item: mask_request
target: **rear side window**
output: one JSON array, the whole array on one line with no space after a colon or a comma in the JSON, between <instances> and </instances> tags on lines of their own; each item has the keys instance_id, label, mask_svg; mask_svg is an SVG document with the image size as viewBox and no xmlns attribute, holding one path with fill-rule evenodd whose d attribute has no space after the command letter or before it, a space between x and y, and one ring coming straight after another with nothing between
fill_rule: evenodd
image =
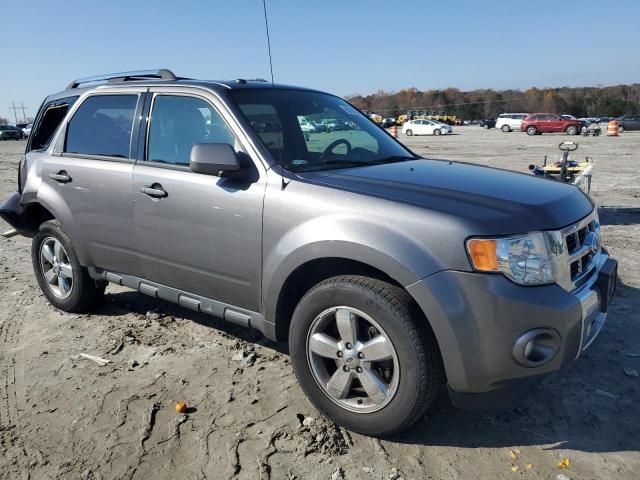
<instances>
[{"instance_id":1,"label":"rear side window","mask_svg":"<svg viewBox=\"0 0 640 480\"><path fill-rule=\"evenodd\" d=\"M34 126L29 141L27 151L36 150L43 150L47 148L54 134L65 117L69 109L77 100L78 96L73 96L56 100L48 103L42 107L34 123Z\"/></svg>"},{"instance_id":2,"label":"rear side window","mask_svg":"<svg viewBox=\"0 0 640 480\"><path fill-rule=\"evenodd\" d=\"M97 95L87 98L75 113L68 126L64 152L69 153L125 158L129 157L134 115L138 99L138 95Z\"/></svg>"}]
</instances>

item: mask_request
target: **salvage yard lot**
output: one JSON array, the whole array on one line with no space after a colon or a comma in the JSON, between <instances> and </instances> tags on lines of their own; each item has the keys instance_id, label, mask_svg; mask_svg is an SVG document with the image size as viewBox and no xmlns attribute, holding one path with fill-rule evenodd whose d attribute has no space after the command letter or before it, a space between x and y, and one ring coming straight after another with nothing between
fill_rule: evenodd
<instances>
[{"instance_id":1,"label":"salvage yard lot","mask_svg":"<svg viewBox=\"0 0 640 480\"><path fill-rule=\"evenodd\" d=\"M596 161L591 195L599 205L604 245L619 262L620 286L605 327L597 342L574 364L534 385L523 400L503 410L464 412L452 408L444 391L425 417L404 434L383 441L345 432L320 417L303 395L296 382L284 347L265 340L257 333L110 285L105 302L93 315L74 315L55 311L43 298L32 273L29 239L0 240L0 478L166 479L225 478L304 478L387 479L395 472L405 478L462 479L554 479L561 473L572 479L640 479L640 276L640 133L627 132L618 137L567 137L563 135L530 136L472 127L454 127L454 136L400 137L412 150L426 157L462 161L526 172L530 163L541 164L546 153L552 161L559 156L558 144L565 139L580 143L575 159L589 155ZM0 200L16 188L17 167L25 142L0 142ZM177 416L173 405L182 399L191 407L186 416ZM79 354L94 354L111 361L102 367ZM568 469L557 468L562 459L569 459Z\"/></svg>"}]
</instances>

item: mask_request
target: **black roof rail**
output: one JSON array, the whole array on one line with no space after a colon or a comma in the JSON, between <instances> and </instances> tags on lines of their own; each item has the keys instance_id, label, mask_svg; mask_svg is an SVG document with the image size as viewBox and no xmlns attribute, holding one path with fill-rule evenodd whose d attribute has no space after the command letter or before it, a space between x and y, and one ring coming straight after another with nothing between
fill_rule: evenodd
<instances>
[{"instance_id":1,"label":"black roof rail","mask_svg":"<svg viewBox=\"0 0 640 480\"><path fill-rule=\"evenodd\" d=\"M247 79L239 78L235 80L236 83L245 84L249 81L258 82L266 82L268 81L263 78L259 78Z\"/></svg>"},{"instance_id":2,"label":"black roof rail","mask_svg":"<svg viewBox=\"0 0 640 480\"><path fill-rule=\"evenodd\" d=\"M178 78L170 69L158 69L156 70L148 70L132 71L100 75L78 79L71 82L66 88L69 89L78 88L80 85L88 83L105 82L122 82L135 80L152 79L177 80Z\"/></svg>"}]
</instances>

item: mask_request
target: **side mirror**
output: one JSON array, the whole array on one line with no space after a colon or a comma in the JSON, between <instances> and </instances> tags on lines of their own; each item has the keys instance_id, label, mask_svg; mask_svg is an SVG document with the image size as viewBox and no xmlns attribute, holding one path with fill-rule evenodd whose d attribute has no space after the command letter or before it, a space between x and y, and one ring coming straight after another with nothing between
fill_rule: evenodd
<instances>
[{"instance_id":1,"label":"side mirror","mask_svg":"<svg viewBox=\"0 0 640 480\"><path fill-rule=\"evenodd\" d=\"M201 143L192 145L190 156L190 168L192 172L201 174L221 176L227 172L237 172L241 170L240 158L231 145L224 143Z\"/></svg>"}]
</instances>

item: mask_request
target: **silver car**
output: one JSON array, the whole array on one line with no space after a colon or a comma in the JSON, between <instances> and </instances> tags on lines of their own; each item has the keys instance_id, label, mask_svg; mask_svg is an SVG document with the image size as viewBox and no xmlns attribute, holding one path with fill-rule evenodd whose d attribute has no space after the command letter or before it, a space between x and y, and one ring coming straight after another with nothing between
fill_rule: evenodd
<instances>
[{"instance_id":1,"label":"silver car","mask_svg":"<svg viewBox=\"0 0 640 480\"><path fill-rule=\"evenodd\" d=\"M0 215L20 234L31 237L34 272L43 294L56 309L84 313L99 302L109 282L262 332L269 340L288 341L292 364L301 387L317 408L343 427L369 435L386 435L405 429L420 417L445 385L456 405L484 405L509 396L525 381L556 370L580 356L602 329L615 288L617 264L600 245L600 223L592 200L575 187L531 176L467 164L419 158L343 99L322 92L255 81L204 81L180 79L168 70L121 73L73 81L63 92L49 96L40 108L19 171L18 188L0 208ZM356 126L316 135L304 135L299 118Z\"/></svg>"}]
</instances>

